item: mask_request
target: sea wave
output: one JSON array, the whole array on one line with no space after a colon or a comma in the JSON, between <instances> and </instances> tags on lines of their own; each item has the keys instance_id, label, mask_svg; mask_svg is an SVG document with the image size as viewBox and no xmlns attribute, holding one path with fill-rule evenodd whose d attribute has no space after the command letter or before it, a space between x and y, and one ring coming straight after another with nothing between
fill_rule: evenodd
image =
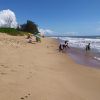
<instances>
[{"instance_id":1,"label":"sea wave","mask_svg":"<svg viewBox=\"0 0 100 100\"><path fill-rule=\"evenodd\" d=\"M95 57L93 58L100 61L100 58L99 57Z\"/></svg>"},{"instance_id":2,"label":"sea wave","mask_svg":"<svg viewBox=\"0 0 100 100\"><path fill-rule=\"evenodd\" d=\"M63 42L66 40L70 41L69 42L69 46L79 48L85 49L86 45L89 43L91 43L91 47L92 51L100 52L100 39L86 38L78 38L64 37L60 37L59 39Z\"/></svg>"}]
</instances>

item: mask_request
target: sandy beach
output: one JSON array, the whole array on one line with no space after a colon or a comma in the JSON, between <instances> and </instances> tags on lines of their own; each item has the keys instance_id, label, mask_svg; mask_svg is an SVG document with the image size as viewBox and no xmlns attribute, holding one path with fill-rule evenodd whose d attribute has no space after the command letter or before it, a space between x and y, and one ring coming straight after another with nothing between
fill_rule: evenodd
<instances>
[{"instance_id":1,"label":"sandy beach","mask_svg":"<svg viewBox=\"0 0 100 100\"><path fill-rule=\"evenodd\" d=\"M68 55L63 53L59 53L58 48L58 44L56 40L48 38L42 38L42 42L38 43L34 42L33 44L27 43L27 41L24 36L11 36L4 34L0 34L0 100L100 100L100 69L97 69L89 67L82 65L76 64Z\"/></svg>"}]
</instances>

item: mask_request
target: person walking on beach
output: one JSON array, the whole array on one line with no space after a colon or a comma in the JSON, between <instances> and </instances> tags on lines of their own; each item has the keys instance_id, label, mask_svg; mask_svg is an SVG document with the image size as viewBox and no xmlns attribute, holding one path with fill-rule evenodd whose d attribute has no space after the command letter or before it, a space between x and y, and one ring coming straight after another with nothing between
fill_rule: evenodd
<instances>
[{"instance_id":1,"label":"person walking on beach","mask_svg":"<svg viewBox=\"0 0 100 100\"><path fill-rule=\"evenodd\" d=\"M86 44L86 51L90 51L91 47L90 49L90 44L89 42L87 46Z\"/></svg>"},{"instance_id":2,"label":"person walking on beach","mask_svg":"<svg viewBox=\"0 0 100 100\"><path fill-rule=\"evenodd\" d=\"M59 52L63 51L63 45L61 43L59 46Z\"/></svg>"}]
</instances>

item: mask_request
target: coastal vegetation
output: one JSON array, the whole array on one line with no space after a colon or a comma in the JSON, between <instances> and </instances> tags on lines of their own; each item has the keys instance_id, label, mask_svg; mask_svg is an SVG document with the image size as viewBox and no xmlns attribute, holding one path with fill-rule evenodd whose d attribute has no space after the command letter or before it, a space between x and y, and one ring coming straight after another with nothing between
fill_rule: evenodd
<instances>
[{"instance_id":1,"label":"coastal vegetation","mask_svg":"<svg viewBox=\"0 0 100 100\"><path fill-rule=\"evenodd\" d=\"M16 36L20 35L21 36L29 34L26 32L16 30L18 29L12 28L0 28L0 32L3 33L10 34L8 35Z\"/></svg>"},{"instance_id":2,"label":"coastal vegetation","mask_svg":"<svg viewBox=\"0 0 100 100\"><path fill-rule=\"evenodd\" d=\"M18 29L25 32L27 32L31 33L35 35L39 33L37 24L36 24L33 22L29 20L27 20L27 23L21 25L21 28Z\"/></svg>"},{"instance_id":3,"label":"coastal vegetation","mask_svg":"<svg viewBox=\"0 0 100 100\"><path fill-rule=\"evenodd\" d=\"M35 35L39 33L38 28L38 26L33 22L29 20L27 20L27 23L20 25L16 28L5 27L1 27L0 30L0 32L9 34L10 35L16 36L21 35L19 36L28 35L26 34L30 33Z\"/></svg>"}]
</instances>

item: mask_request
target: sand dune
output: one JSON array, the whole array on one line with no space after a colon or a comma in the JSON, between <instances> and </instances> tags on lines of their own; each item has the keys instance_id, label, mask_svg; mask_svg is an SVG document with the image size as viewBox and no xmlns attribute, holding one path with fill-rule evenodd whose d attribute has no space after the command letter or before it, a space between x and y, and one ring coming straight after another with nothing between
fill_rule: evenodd
<instances>
[{"instance_id":1,"label":"sand dune","mask_svg":"<svg viewBox=\"0 0 100 100\"><path fill-rule=\"evenodd\" d=\"M65 54L63 53L59 53L57 49L58 49L58 45L57 41L53 39L43 38L41 43L28 44L24 37L17 36L9 36L5 34L0 34L0 100L100 100L100 70L81 65L76 64L72 59Z\"/></svg>"}]
</instances>

